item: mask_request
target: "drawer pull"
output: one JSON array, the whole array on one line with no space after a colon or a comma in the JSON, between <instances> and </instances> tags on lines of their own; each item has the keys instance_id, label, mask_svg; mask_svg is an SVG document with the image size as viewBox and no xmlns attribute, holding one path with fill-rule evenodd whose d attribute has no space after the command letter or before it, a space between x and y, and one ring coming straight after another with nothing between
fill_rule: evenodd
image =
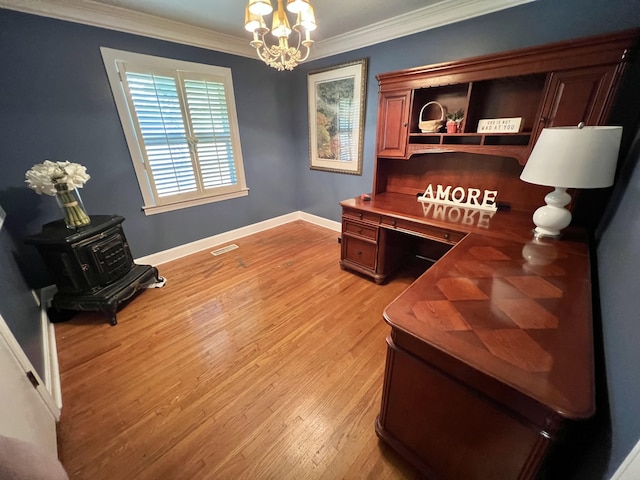
<instances>
[{"instance_id":1,"label":"drawer pull","mask_svg":"<svg viewBox=\"0 0 640 480\"><path fill-rule=\"evenodd\" d=\"M445 239L449 239L450 238L450 234L449 233L445 233L444 236Z\"/></svg>"},{"instance_id":2,"label":"drawer pull","mask_svg":"<svg viewBox=\"0 0 640 480\"><path fill-rule=\"evenodd\" d=\"M397 224L397 221L395 220L392 221L392 225L394 228Z\"/></svg>"},{"instance_id":3,"label":"drawer pull","mask_svg":"<svg viewBox=\"0 0 640 480\"><path fill-rule=\"evenodd\" d=\"M356 253L358 255L362 255L363 252L361 250L357 250Z\"/></svg>"},{"instance_id":4,"label":"drawer pull","mask_svg":"<svg viewBox=\"0 0 640 480\"><path fill-rule=\"evenodd\" d=\"M363 217L363 213L359 213L359 219L362 219Z\"/></svg>"},{"instance_id":5,"label":"drawer pull","mask_svg":"<svg viewBox=\"0 0 640 480\"><path fill-rule=\"evenodd\" d=\"M362 228L359 228L358 230L358 234L362 234L363 231Z\"/></svg>"}]
</instances>

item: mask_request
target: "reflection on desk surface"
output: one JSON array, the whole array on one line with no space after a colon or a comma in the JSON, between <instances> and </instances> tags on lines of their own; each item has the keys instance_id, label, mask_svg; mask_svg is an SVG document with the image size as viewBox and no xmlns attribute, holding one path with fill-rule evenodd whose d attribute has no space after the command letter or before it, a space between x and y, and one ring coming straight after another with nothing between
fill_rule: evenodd
<instances>
[{"instance_id":1,"label":"reflection on desk surface","mask_svg":"<svg viewBox=\"0 0 640 480\"><path fill-rule=\"evenodd\" d=\"M490 221L496 212L456 206L427 202L421 202L425 219L434 220L464 225L469 227L472 226L488 229L490 225Z\"/></svg>"}]
</instances>

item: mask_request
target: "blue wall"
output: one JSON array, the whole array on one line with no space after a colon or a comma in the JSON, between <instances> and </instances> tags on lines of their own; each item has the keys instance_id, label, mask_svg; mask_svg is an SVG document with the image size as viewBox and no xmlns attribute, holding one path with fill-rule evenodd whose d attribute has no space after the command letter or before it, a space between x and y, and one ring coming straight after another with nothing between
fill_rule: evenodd
<instances>
[{"instance_id":1,"label":"blue wall","mask_svg":"<svg viewBox=\"0 0 640 480\"><path fill-rule=\"evenodd\" d=\"M603 220L603 231L598 248L598 267L600 274L600 296L602 315L602 325L613 436L612 444L611 465L621 463L627 453L640 438L640 384L637 373L640 368L640 297L638 289L640 285L640 160L640 129L622 168L622 176L615 189L611 208Z\"/></svg>"},{"instance_id":2,"label":"blue wall","mask_svg":"<svg viewBox=\"0 0 640 480\"><path fill-rule=\"evenodd\" d=\"M7 212L6 228L14 240L10 249L18 267L2 267L8 279L20 270L32 285L48 283L35 254L20 242L24 235L38 231L43 223L60 217L53 199L39 197L24 186L24 171L45 159L66 159L86 165L92 177L81 193L90 213L117 213L127 217L124 227L135 257L142 256L299 209L336 221L340 219L339 201L372 189L377 103L376 73L615 31L640 26L640 2L634 0L540 0L512 9L302 65L291 73L279 73L254 60L0 9L0 167L0 203ZM142 201L99 53L99 46L232 67L247 182L251 190L248 197L146 217L139 209ZM634 171L640 151L637 142L628 154L598 247L602 304L602 330L611 422L610 431L597 432L598 442L591 446L598 468L585 468L580 478L609 478L640 437L640 391L635 372L640 371L640 313L639 279L640 211L640 173ZM369 61L363 176L320 172L308 168L307 71L368 57ZM625 130L626 145L636 136L637 127Z\"/></svg>"},{"instance_id":3,"label":"blue wall","mask_svg":"<svg viewBox=\"0 0 640 480\"><path fill-rule=\"evenodd\" d=\"M260 61L132 35L5 10L0 10L0 137L0 203L7 212L7 227L17 239L39 231L42 224L59 218L55 200L47 196L39 196L25 187L24 172L44 159L67 160L85 165L92 178L80 192L90 214L120 214L126 218L124 228L134 257L139 257L294 211L298 209L297 173L290 147L293 137L291 116L280 106L291 104L288 92L291 78L265 66ZM246 197L149 216L141 212L142 200L99 50L101 46L232 68L246 179L251 193ZM34 266L28 257L29 248L22 248L25 270L33 273L31 281L36 284L49 283L40 275L41 266Z\"/></svg>"}]
</instances>

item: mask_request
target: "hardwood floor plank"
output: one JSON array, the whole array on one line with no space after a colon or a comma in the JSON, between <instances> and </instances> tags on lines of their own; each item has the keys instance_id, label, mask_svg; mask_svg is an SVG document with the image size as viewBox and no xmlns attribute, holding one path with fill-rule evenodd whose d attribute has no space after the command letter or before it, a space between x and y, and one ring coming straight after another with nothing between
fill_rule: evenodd
<instances>
[{"instance_id":1,"label":"hardwood floor plank","mask_svg":"<svg viewBox=\"0 0 640 480\"><path fill-rule=\"evenodd\" d=\"M382 310L415 279L415 272L397 276L384 287L338 267L339 249L336 232L298 221L234 241L239 248L216 257L206 250L160 266L160 272L168 281L163 288L146 290L118 313L118 326L110 327L103 316L86 312L56 326L64 404L59 429L59 451L71 479L249 479L418 478L417 473L376 439L373 420L379 411L388 329L382 319Z\"/></svg>"}]
</instances>

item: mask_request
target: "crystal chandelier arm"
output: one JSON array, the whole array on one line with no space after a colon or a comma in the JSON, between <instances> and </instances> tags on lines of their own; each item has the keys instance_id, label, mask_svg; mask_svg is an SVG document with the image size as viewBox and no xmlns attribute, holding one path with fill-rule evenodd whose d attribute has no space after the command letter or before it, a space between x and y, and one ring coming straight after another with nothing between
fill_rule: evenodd
<instances>
[{"instance_id":1,"label":"crystal chandelier arm","mask_svg":"<svg viewBox=\"0 0 640 480\"><path fill-rule=\"evenodd\" d=\"M304 56L299 59L299 62L303 62L306 61L309 56L310 52L310 48L307 46L305 46L305 48L306 52Z\"/></svg>"},{"instance_id":2,"label":"crystal chandelier arm","mask_svg":"<svg viewBox=\"0 0 640 480\"><path fill-rule=\"evenodd\" d=\"M307 7L309 8L306 12L299 11L297 14L297 21L293 28L296 32L298 36L298 40L296 48L296 51L300 53L298 61L303 62L309 57L311 45L315 42L310 37L310 32L316 28L315 23L315 18L312 7ZM306 51L304 56L302 58L301 45L304 46ZM305 39L301 40L304 32Z\"/></svg>"},{"instance_id":3,"label":"crystal chandelier arm","mask_svg":"<svg viewBox=\"0 0 640 480\"><path fill-rule=\"evenodd\" d=\"M302 41L302 32L303 28L301 25L297 24L293 26L293 31L295 31L297 35L298 41L297 39L297 44L295 48L296 51L299 51Z\"/></svg>"},{"instance_id":4,"label":"crystal chandelier arm","mask_svg":"<svg viewBox=\"0 0 640 480\"><path fill-rule=\"evenodd\" d=\"M313 42L312 40L311 43L307 43L306 41L300 42L300 40L299 38L298 46L297 50L301 56L302 53L300 49L300 43L304 46L305 50L305 55L300 58L299 57L299 62L304 62L309 57L310 51L310 46Z\"/></svg>"},{"instance_id":5,"label":"crystal chandelier arm","mask_svg":"<svg viewBox=\"0 0 640 480\"><path fill-rule=\"evenodd\" d=\"M263 35L259 35L256 33L254 33L254 40L251 44L256 50L259 57L262 61L266 63L268 58L270 58L269 49L266 43Z\"/></svg>"},{"instance_id":6,"label":"crystal chandelier arm","mask_svg":"<svg viewBox=\"0 0 640 480\"><path fill-rule=\"evenodd\" d=\"M308 30L301 26L300 29L296 30L298 34L298 43L296 49L300 55L299 62L303 62L309 57L310 53L310 48L314 41L310 39L309 30ZM302 56L301 45L305 48L305 52L304 56ZM302 41L302 34L303 30L306 38Z\"/></svg>"}]
</instances>

